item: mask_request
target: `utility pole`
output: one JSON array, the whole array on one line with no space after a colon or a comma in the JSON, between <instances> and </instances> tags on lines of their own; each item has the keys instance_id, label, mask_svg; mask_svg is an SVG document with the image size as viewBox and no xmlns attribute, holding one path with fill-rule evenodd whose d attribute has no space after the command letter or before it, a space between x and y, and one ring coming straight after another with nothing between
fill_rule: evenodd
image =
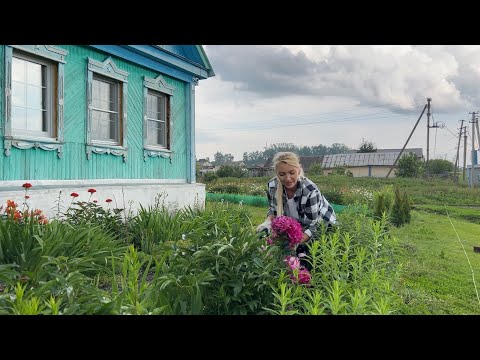
<instances>
[{"instance_id":1,"label":"utility pole","mask_svg":"<svg viewBox=\"0 0 480 360\"><path fill-rule=\"evenodd\" d=\"M388 173L387 173L386 177L387 179L395 166L397 162L401 156L408 143L416 128L428 105L426 104L423 109L416 123L407 140L405 144L399 154L394 163L391 167Z\"/></svg>"},{"instance_id":2,"label":"utility pole","mask_svg":"<svg viewBox=\"0 0 480 360\"><path fill-rule=\"evenodd\" d=\"M431 98L427 98L427 142L426 161L426 177L427 181L429 178L429 138L430 120L430 114L431 116L430 110L430 106Z\"/></svg>"},{"instance_id":3,"label":"utility pole","mask_svg":"<svg viewBox=\"0 0 480 360\"><path fill-rule=\"evenodd\" d=\"M457 169L459 162L459 148L462 134L463 126L463 122L466 120L458 120L462 122L461 124L459 138L457 147L457 151L455 163L454 174L454 182L457 183L458 183L457 173Z\"/></svg>"},{"instance_id":4,"label":"utility pole","mask_svg":"<svg viewBox=\"0 0 480 360\"><path fill-rule=\"evenodd\" d=\"M472 112L472 122L471 120L472 126L472 141L471 160L471 168L469 180L470 184L470 187L473 188L474 186L474 168L475 144L475 132L476 112Z\"/></svg>"},{"instance_id":5,"label":"utility pole","mask_svg":"<svg viewBox=\"0 0 480 360\"><path fill-rule=\"evenodd\" d=\"M477 141L480 145L480 131L478 121L478 114L475 119L475 123L477 132Z\"/></svg>"},{"instance_id":6,"label":"utility pole","mask_svg":"<svg viewBox=\"0 0 480 360\"><path fill-rule=\"evenodd\" d=\"M467 141L466 126L464 126L464 156L463 173L463 183L465 183L466 177L466 155Z\"/></svg>"}]
</instances>

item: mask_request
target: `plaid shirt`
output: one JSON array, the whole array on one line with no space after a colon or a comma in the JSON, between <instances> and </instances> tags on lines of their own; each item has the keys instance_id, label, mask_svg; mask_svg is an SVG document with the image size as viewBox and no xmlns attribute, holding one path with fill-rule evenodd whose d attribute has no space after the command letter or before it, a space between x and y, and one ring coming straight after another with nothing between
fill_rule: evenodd
<instances>
[{"instance_id":1,"label":"plaid shirt","mask_svg":"<svg viewBox=\"0 0 480 360\"><path fill-rule=\"evenodd\" d=\"M309 178L304 177L298 179L296 191L294 195L294 200L297 205L297 210L299 217L299 221L304 229L304 233L311 237L316 234L318 221L322 219L326 225L332 224L336 224L336 216L334 210L315 184ZM267 195L270 206L267 215L273 215L277 216L277 209L276 188L278 180L276 176L268 181L268 188ZM287 203L287 195L284 187L283 196L283 203L284 215L286 215Z\"/></svg>"}]
</instances>

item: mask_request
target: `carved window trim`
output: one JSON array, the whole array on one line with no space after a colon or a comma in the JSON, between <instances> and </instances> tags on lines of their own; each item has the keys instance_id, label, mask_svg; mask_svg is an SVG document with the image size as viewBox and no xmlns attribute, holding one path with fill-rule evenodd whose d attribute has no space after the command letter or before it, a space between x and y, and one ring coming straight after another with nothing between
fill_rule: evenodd
<instances>
[{"instance_id":1,"label":"carved window trim","mask_svg":"<svg viewBox=\"0 0 480 360\"><path fill-rule=\"evenodd\" d=\"M87 73L87 122L86 149L87 159L90 160L93 153L100 154L109 154L117 156L122 156L125 163L127 160L128 147L127 142L127 109L128 87L128 72L118 68L110 56L105 61L101 62L88 58ZM120 100L119 111L121 114L119 117L121 133L120 135L121 145L110 145L95 141L91 139L92 123L92 85L94 73L113 79L117 81L120 89Z\"/></svg>"},{"instance_id":2,"label":"carved window trim","mask_svg":"<svg viewBox=\"0 0 480 360\"><path fill-rule=\"evenodd\" d=\"M174 125L172 106L173 100L174 88L166 83L161 74L155 78L150 78L144 75L144 93L143 116L143 137L144 157L144 161L146 161L148 157L156 157L169 158L172 163L173 147L173 123ZM148 136L147 103L148 94L149 90L160 93L166 96L167 136L167 147L153 146L147 143Z\"/></svg>"},{"instance_id":3,"label":"carved window trim","mask_svg":"<svg viewBox=\"0 0 480 360\"><path fill-rule=\"evenodd\" d=\"M4 84L5 88L4 125L4 156L10 156L12 146L21 149L27 149L32 148L50 151L56 150L59 158L63 158L64 132L64 70L65 58L69 51L52 45L5 45L5 75ZM12 121L11 117L12 111L12 68L13 54L14 50L31 55L40 59L44 58L54 61L56 65L51 67L55 72L55 80L47 85L57 91L51 91L50 94L54 97L53 102L54 109L52 111L50 120L55 127L55 137L49 138L44 137L12 135Z\"/></svg>"}]
</instances>

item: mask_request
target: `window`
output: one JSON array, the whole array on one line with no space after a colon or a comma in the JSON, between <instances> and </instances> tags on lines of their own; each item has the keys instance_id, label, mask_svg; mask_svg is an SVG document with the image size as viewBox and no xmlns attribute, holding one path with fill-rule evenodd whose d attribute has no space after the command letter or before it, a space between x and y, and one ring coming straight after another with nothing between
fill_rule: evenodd
<instances>
[{"instance_id":1,"label":"window","mask_svg":"<svg viewBox=\"0 0 480 360\"><path fill-rule=\"evenodd\" d=\"M120 111L119 107L120 101L119 83L94 75L92 85L92 141L97 142L102 142L106 144L120 145L120 133L119 129L120 115Z\"/></svg>"},{"instance_id":2,"label":"window","mask_svg":"<svg viewBox=\"0 0 480 360\"><path fill-rule=\"evenodd\" d=\"M173 88L167 85L163 78L160 74L156 79L144 77L144 160L146 161L148 157L162 157L171 159L172 153L172 140L171 136L172 132L171 104L173 93Z\"/></svg>"},{"instance_id":3,"label":"window","mask_svg":"<svg viewBox=\"0 0 480 360\"><path fill-rule=\"evenodd\" d=\"M87 159L90 159L92 153L103 154L111 154L117 156L123 156L125 162L127 157L127 82L128 72L118 69L110 56L103 63L88 58L88 72L87 101L88 105L87 114Z\"/></svg>"},{"instance_id":4,"label":"window","mask_svg":"<svg viewBox=\"0 0 480 360\"><path fill-rule=\"evenodd\" d=\"M57 150L58 156L62 158L63 148L63 133L64 61L67 51L56 47L44 45L5 46L5 86L6 90L5 105L5 127L4 132L5 136L4 147L6 156L10 155L12 146L22 149L33 148L47 150Z\"/></svg>"},{"instance_id":5,"label":"window","mask_svg":"<svg viewBox=\"0 0 480 360\"><path fill-rule=\"evenodd\" d=\"M167 97L160 93L149 90L147 96L147 145L152 146L156 146L164 148L168 148L167 139L167 101Z\"/></svg>"}]
</instances>

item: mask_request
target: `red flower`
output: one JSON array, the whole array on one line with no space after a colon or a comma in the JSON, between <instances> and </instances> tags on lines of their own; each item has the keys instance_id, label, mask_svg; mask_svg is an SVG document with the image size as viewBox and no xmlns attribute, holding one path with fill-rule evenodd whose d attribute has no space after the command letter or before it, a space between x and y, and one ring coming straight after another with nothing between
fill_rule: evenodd
<instances>
[{"instance_id":1,"label":"red flower","mask_svg":"<svg viewBox=\"0 0 480 360\"><path fill-rule=\"evenodd\" d=\"M29 199L30 197L31 196L25 195L25 199Z\"/></svg>"},{"instance_id":2,"label":"red flower","mask_svg":"<svg viewBox=\"0 0 480 360\"><path fill-rule=\"evenodd\" d=\"M69 195L73 197L74 197L74 198L79 196L78 193L73 192Z\"/></svg>"},{"instance_id":3,"label":"red flower","mask_svg":"<svg viewBox=\"0 0 480 360\"><path fill-rule=\"evenodd\" d=\"M25 183L21 186L24 187L26 189L33 187L31 186L33 185L29 183Z\"/></svg>"},{"instance_id":4,"label":"red flower","mask_svg":"<svg viewBox=\"0 0 480 360\"><path fill-rule=\"evenodd\" d=\"M112 202L112 199L106 199L107 204L108 203Z\"/></svg>"},{"instance_id":5,"label":"red flower","mask_svg":"<svg viewBox=\"0 0 480 360\"><path fill-rule=\"evenodd\" d=\"M95 194L96 190L92 188L88 189L88 192L93 194L94 192Z\"/></svg>"}]
</instances>

